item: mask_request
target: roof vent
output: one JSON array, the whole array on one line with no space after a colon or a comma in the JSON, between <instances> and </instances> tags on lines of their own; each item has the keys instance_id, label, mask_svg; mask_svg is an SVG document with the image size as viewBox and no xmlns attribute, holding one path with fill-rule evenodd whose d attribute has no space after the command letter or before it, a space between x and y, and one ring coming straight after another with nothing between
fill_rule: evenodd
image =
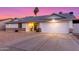
<instances>
[{"instance_id":1,"label":"roof vent","mask_svg":"<svg viewBox=\"0 0 79 59\"><path fill-rule=\"evenodd\" d=\"M73 12L69 12L69 14L73 14Z\"/></svg>"}]
</instances>

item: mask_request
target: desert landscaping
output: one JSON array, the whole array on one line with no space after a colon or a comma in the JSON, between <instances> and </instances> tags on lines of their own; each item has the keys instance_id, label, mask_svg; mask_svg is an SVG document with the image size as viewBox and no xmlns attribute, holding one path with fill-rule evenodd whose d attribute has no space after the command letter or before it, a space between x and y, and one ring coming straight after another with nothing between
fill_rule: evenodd
<instances>
[{"instance_id":1,"label":"desert landscaping","mask_svg":"<svg viewBox=\"0 0 79 59\"><path fill-rule=\"evenodd\" d=\"M77 38L78 34L77 35L69 34L64 34L50 33L46 33L32 32L13 32L15 31L9 32L11 31L7 32L9 31L3 32L5 31L0 31L0 51L79 51L79 40L78 36Z\"/></svg>"}]
</instances>

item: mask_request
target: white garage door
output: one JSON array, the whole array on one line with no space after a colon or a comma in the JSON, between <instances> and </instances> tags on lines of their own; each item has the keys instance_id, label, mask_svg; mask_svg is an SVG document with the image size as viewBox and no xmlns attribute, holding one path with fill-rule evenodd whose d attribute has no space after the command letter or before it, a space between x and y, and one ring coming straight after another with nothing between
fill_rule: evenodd
<instances>
[{"instance_id":1,"label":"white garage door","mask_svg":"<svg viewBox=\"0 0 79 59\"><path fill-rule=\"evenodd\" d=\"M40 23L40 27L43 33L44 32L57 33L69 33L69 28L68 24L69 26L68 22L64 22L62 23Z\"/></svg>"}]
</instances>

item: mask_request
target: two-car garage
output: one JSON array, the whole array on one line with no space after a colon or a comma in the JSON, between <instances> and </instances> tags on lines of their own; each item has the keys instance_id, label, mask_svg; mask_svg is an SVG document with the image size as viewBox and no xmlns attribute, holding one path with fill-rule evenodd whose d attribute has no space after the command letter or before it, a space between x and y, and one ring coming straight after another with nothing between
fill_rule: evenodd
<instances>
[{"instance_id":1,"label":"two-car garage","mask_svg":"<svg viewBox=\"0 0 79 59\"><path fill-rule=\"evenodd\" d=\"M51 22L47 23L49 22L40 23L40 27L42 32L55 33L69 33L70 26L68 21L63 21L65 22L52 23L53 22L49 23Z\"/></svg>"}]
</instances>

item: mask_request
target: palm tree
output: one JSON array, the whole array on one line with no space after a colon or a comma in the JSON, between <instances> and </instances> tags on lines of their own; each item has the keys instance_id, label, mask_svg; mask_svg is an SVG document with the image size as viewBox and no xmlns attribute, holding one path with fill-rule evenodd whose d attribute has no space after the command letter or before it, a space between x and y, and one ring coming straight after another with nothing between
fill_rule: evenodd
<instances>
[{"instance_id":1,"label":"palm tree","mask_svg":"<svg viewBox=\"0 0 79 59\"><path fill-rule=\"evenodd\" d=\"M39 12L39 8L37 7L35 7L34 12L34 13L37 17L37 13Z\"/></svg>"}]
</instances>

